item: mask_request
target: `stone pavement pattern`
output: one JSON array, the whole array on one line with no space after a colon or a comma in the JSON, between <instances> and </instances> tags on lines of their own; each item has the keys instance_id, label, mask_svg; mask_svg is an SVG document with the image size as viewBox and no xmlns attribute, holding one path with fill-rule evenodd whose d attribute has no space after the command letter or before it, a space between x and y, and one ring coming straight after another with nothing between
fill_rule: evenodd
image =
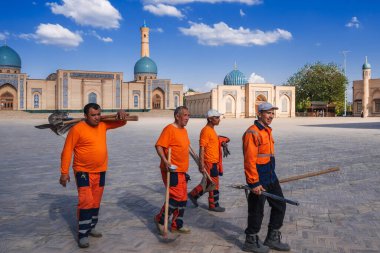
<instances>
[{"instance_id":1,"label":"stone pavement pattern","mask_svg":"<svg viewBox=\"0 0 380 253\"><path fill-rule=\"evenodd\" d=\"M225 173L221 180L221 202L228 210L224 213L212 213L207 210L207 196L201 199L199 208L186 208L185 223L193 228L191 235L183 235L172 244L160 243L152 218L164 202L164 188L158 167L159 161L154 149L154 144L163 127L171 122L172 118L143 118L138 122L129 122L126 127L108 132L109 169L97 228L104 233L101 239L90 238L90 248L83 250L76 246L76 190L74 176L66 189L58 185L60 154L64 140L48 130L35 130L34 125L46 123L46 119L0 119L0 252L104 252L108 253L125 252L191 252L204 253L241 252L247 215L247 207L244 192L225 186L229 184L245 182L242 166L241 136L254 119L223 120L216 131L231 138L230 148L231 154L225 161ZM280 178L337 166L341 168L341 172L283 184L283 190L286 197L297 200L302 204L298 207L288 205L283 229L283 239L291 245L293 252L311 253L322 252L380 252L380 119L334 118L297 118L293 119L275 119L273 123L276 151L277 172ZM197 147L199 131L205 123L205 119L190 119L188 130L193 147ZM201 180L195 164L191 161L189 189L193 187ZM266 212L260 237L265 238L269 213Z\"/></svg>"}]
</instances>

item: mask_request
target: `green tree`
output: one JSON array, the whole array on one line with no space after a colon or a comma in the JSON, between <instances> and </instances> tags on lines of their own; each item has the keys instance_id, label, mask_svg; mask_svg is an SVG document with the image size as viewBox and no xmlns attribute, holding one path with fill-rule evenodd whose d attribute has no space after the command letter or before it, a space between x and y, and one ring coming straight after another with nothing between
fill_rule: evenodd
<instances>
[{"instance_id":1,"label":"green tree","mask_svg":"<svg viewBox=\"0 0 380 253\"><path fill-rule=\"evenodd\" d=\"M334 63L324 64L318 62L314 64L307 64L301 69L287 80L286 85L295 86L296 92L296 107L297 111L305 111L312 101L323 101L329 103L334 103L336 106L336 114L341 114L344 109L345 86L347 82L347 80L342 70Z\"/></svg>"}]
</instances>

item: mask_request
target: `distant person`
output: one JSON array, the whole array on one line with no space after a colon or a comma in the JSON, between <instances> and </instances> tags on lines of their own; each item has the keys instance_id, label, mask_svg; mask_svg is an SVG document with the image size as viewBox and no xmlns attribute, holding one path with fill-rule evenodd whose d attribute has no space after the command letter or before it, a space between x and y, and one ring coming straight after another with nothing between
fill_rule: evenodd
<instances>
[{"instance_id":1,"label":"distant person","mask_svg":"<svg viewBox=\"0 0 380 253\"><path fill-rule=\"evenodd\" d=\"M223 175L222 163L222 159L223 155L221 151L222 149L222 145L228 145L225 143L229 142L229 138L222 136L218 136L214 128L219 125L221 115L218 111L211 109L206 114L207 119L207 123L205 127L201 130L199 142L199 170L202 174L206 172L211 176L212 182L207 181L206 188L213 182L215 185L215 189L209 192L209 196L208 200L209 204L209 210L216 212L224 212L225 208L219 205L219 176ZM204 185L200 184L194 188L188 195L189 198L196 208L198 206L197 199L201 197L205 192Z\"/></svg>"},{"instance_id":2,"label":"distant person","mask_svg":"<svg viewBox=\"0 0 380 253\"><path fill-rule=\"evenodd\" d=\"M281 232L278 230L282 227L286 209L286 204L282 202L270 198L266 199L260 192L265 191L283 197L282 190L275 172L274 142L272 134L272 128L268 126L271 124L274 117L274 110L279 109L266 101L258 106L258 119L246 131L243 136L244 167L247 185L252 189L248 197L248 224L245 231L246 239L243 248L244 251L260 253L265 253L272 249L282 251L289 251L290 248L288 244L281 242ZM267 234L264 244L259 238L258 234L261 228L263 218L264 206L267 199L272 210L271 211Z\"/></svg>"},{"instance_id":3,"label":"distant person","mask_svg":"<svg viewBox=\"0 0 380 253\"><path fill-rule=\"evenodd\" d=\"M169 204L168 218L172 215L171 230L172 233L189 233L191 232L190 228L186 227L183 220L185 210L187 201L187 174L189 163L189 147L190 143L187 131L185 127L187 125L189 118L189 113L188 108L184 106L180 106L175 109L174 114L174 122L165 127L155 145L157 153L161 160L160 164L162 179L165 185L167 184L167 171L175 167L175 171L170 173ZM163 206L158 214L154 216L154 221L159 232L162 236L164 232L165 202ZM169 147L171 150L171 157L170 162L167 160Z\"/></svg>"},{"instance_id":4,"label":"distant person","mask_svg":"<svg viewBox=\"0 0 380 253\"><path fill-rule=\"evenodd\" d=\"M73 168L78 192L78 207L77 211L78 221L78 245L81 249L89 247L89 241L88 236L101 237L102 235L95 227L98 221L99 208L104 188L108 159L106 139L106 131L126 125L125 117L129 115L121 109L117 114L118 121L100 121L101 117L101 109L99 105L95 103L89 103L84 108L84 113L85 121L81 121L71 128L66 139L61 156L61 174L59 182L65 188L68 181L70 182L69 169L72 159L73 152L74 154Z\"/></svg>"}]
</instances>

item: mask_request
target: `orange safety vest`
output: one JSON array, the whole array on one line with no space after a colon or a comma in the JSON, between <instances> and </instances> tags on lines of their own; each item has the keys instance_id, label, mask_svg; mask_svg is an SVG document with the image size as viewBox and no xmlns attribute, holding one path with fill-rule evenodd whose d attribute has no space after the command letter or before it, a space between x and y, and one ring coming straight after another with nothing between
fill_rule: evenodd
<instances>
[{"instance_id":1,"label":"orange safety vest","mask_svg":"<svg viewBox=\"0 0 380 253\"><path fill-rule=\"evenodd\" d=\"M265 186L278 180L275 171L274 142L272 134L272 129L269 127L265 127L256 120L253 125L248 128L244 134L242 139L243 140L244 167L246 179L248 185L253 188L259 185Z\"/></svg>"}]
</instances>

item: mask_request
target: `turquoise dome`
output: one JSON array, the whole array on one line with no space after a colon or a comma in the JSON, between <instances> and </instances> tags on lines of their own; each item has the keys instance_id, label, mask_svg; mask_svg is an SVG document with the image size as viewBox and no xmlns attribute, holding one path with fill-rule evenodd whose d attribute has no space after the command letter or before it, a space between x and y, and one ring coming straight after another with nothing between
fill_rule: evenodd
<instances>
[{"instance_id":1,"label":"turquoise dome","mask_svg":"<svg viewBox=\"0 0 380 253\"><path fill-rule=\"evenodd\" d=\"M371 69L371 65L368 63L367 56L365 58L365 62L362 67L363 71L365 69Z\"/></svg>"},{"instance_id":2,"label":"turquoise dome","mask_svg":"<svg viewBox=\"0 0 380 253\"><path fill-rule=\"evenodd\" d=\"M134 67L134 74L145 74L143 73L157 74L157 66L155 62L150 58L145 56L146 57L143 57L139 60L136 63Z\"/></svg>"},{"instance_id":3,"label":"turquoise dome","mask_svg":"<svg viewBox=\"0 0 380 253\"><path fill-rule=\"evenodd\" d=\"M368 63L364 63L362 67L363 71L365 69L371 69L371 65Z\"/></svg>"},{"instance_id":4,"label":"turquoise dome","mask_svg":"<svg viewBox=\"0 0 380 253\"><path fill-rule=\"evenodd\" d=\"M17 52L15 51L11 48L6 45L0 47L0 67L7 68L11 67L12 68L21 68L21 59Z\"/></svg>"},{"instance_id":5,"label":"turquoise dome","mask_svg":"<svg viewBox=\"0 0 380 253\"><path fill-rule=\"evenodd\" d=\"M240 71L236 69L234 69L225 76L224 81L224 85L243 85L247 83L248 82L244 74Z\"/></svg>"}]
</instances>

